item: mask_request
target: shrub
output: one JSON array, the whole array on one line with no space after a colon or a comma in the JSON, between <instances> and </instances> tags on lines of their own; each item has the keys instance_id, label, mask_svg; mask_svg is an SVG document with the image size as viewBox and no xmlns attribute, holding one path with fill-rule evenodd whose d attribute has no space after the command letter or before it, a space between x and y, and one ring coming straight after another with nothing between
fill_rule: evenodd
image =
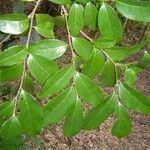
<instances>
[{"instance_id":1,"label":"shrub","mask_svg":"<svg viewBox=\"0 0 150 150\"><path fill-rule=\"evenodd\" d=\"M31 14L28 16L20 14L8 14L0 15L0 31L9 35L1 42L2 43L11 36L19 37L24 36L27 43L13 46L1 52L0 57L1 81L2 83L13 80L19 80L19 86L15 96L10 101L4 102L0 105L0 122L1 128L0 130L1 144L2 149L16 149L21 143L22 135L33 136L38 135L42 128L52 125L63 119L64 119L63 131L65 136L69 137L77 134L82 130L89 130L98 128L112 113L116 118L112 127L112 135L120 138L126 136L131 132L132 122L128 111L131 109L139 113L150 114L150 98L139 92L134 88L134 84L137 79L137 76L144 68L149 67L150 55L146 50L141 60L128 63L125 59L130 55L138 52L147 45L148 40L144 39L138 44L131 47L125 47L119 46L123 36L123 26L115 10L128 19L146 23L150 22L150 3L142 1L115 0L115 8L106 1L78 0L74 1L68 0L48 0L60 5L61 9L61 16L53 17L46 14L35 13L42 0L38 0ZM68 42L55 39L54 26L61 26L67 29ZM64 67L60 68L56 62L66 51L71 51L71 62ZM82 30L85 27L94 31L100 32L100 36L96 39L88 37ZM43 39L34 43L30 43L33 30L37 32ZM33 81L35 81L41 86L41 90L33 96L31 90L33 87ZM83 111L83 105L85 102L92 107L88 111ZM108 87L112 87L112 92L106 95L103 90ZM42 106L40 102L45 100L46 104Z\"/></svg>"}]
</instances>

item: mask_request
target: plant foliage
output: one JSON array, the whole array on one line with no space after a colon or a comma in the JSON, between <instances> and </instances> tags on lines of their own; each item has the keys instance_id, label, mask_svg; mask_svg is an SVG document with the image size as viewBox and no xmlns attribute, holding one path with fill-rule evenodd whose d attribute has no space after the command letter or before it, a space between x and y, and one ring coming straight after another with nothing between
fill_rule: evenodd
<instances>
[{"instance_id":1,"label":"plant foliage","mask_svg":"<svg viewBox=\"0 0 150 150\"><path fill-rule=\"evenodd\" d=\"M138 113L150 114L150 101L149 97L144 95L136 90L134 86L138 73L145 68L150 66L150 55L146 50L142 59L137 62L126 63L125 59L130 55L138 52L147 45L147 39L143 39L140 43L131 47L123 47L119 46L124 34L123 26L116 10L123 16L129 19L146 23L150 22L150 2L125 0L115 0L115 9L105 0L100 1L90 0L49 0L49 2L58 4L61 8L61 16L53 17L46 14L35 13L42 0L38 0L31 14L28 16L21 14L8 14L0 15L0 31L9 36L14 36L20 38L24 35L27 40L25 44L16 45L8 48L0 53L0 79L2 84L7 81L18 80L19 84L16 94L10 101L4 102L0 105L0 139L1 137L0 147L5 150L13 150L20 146L22 142L22 135L33 136L38 135L42 128L52 125L64 119L63 131L65 136L70 137L76 135L82 130L90 130L98 128L112 113L116 119L112 127L112 135L122 138L130 134L132 126L132 121L130 117L129 110L131 109ZM67 31L68 41L63 41L55 38L54 26L63 26ZM65 51L71 51L71 62L64 67L59 67L57 63L58 59L67 52ZM82 31L85 27L100 33L99 37L95 39L90 38ZM31 35L33 31L38 33L42 38L36 42L31 42ZM41 90L35 92L33 97L32 93L34 80L39 84ZM107 87L111 87L112 94L104 95L103 89ZM85 101L91 106L89 112L83 110ZM45 105L41 105L41 101L45 101ZM22 0L30 2L34 0Z\"/></svg>"}]
</instances>

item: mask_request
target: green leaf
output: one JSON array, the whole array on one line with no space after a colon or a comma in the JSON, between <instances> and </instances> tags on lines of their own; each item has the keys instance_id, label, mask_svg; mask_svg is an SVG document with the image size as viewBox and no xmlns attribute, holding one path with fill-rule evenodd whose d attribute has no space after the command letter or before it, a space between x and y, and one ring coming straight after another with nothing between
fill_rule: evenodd
<instances>
[{"instance_id":1,"label":"green leaf","mask_svg":"<svg viewBox=\"0 0 150 150\"><path fill-rule=\"evenodd\" d=\"M65 4L70 4L72 2L69 0L47 0L58 4L62 4L60 5Z\"/></svg>"},{"instance_id":2,"label":"green leaf","mask_svg":"<svg viewBox=\"0 0 150 150\"><path fill-rule=\"evenodd\" d=\"M145 40L141 42L141 43L131 47L113 47L107 50L106 49L106 53L114 60L117 61L121 61L123 60L132 54L139 52L147 43L147 41Z\"/></svg>"},{"instance_id":3,"label":"green leaf","mask_svg":"<svg viewBox=\"0 0 150 150\"><path fill-rule=\"evenodd\" d=\"M139 63L140 66L144 68L149 68L150 66L150 55L148 51L146 51L145 50L144 55L142 59Z\"/></svg>"},{"instance_id":4,"label":"green leaf","mask_svg":"<svg viewBox=\"0 0 150 150\"><path fill-rule=\"evenodd\" d=\"M44 120L44 127L48 127L47 126L55 123L62 119L65 115L68 110L71 106L74 100L75 96L75 92L73 88L68 88L70 89L67 89L59 95L54 97L53 99L49 101L43 109L44 117L45 117Z\"/></svg>"},{"instance_id":5,"label":"green leaf","mask_svg":"<svg viewBox=\"0 0 150 150\"><path fill-rule=\"evenodd\" d=\"M54 21L53 17L50 16L46 14L36 14L36 18L37 26L41 26L47 22L51 22L52 23L52 27L53 29Z\"/></svg>"},{"instance_id":6,"label":"green leaf","mask_svg":"<svg viewBox=\"0 0 150 150\"><path fill-rule=\"evenodd\" d=\"M25 73L22 87L23 87L24 90L28 92L32 91L34 88L33 81L31 77L26 73Z\"/></svg>"},{"instance_id":7,"label":"green leaf","mask_svg":"<svg viewBox=\"0 0 150 150\"><path fill-rule=\"evenodd\" d=\"M103 53L97 49L94 49L94 50L91 55L89 59L89 60L86 61L82 68L82 72L88 76L90 78L94 78L101 70L104 64L105 60Z\"/></svg>"},{"instance_id":8,"label":"green leaf","mask_svg":"<svg viewBox=\"0 0 150 150\"><path fill-rule=\"evenodd\" d=\"M133 85L137 79L137 76L135 71L131 68L127 68L125 71L124 78L127 84L129 85Z\"/></svg>"},{"instance_id":9,"label":"green leaf","mask_svg":"<svg viewBox=\"0 0 150 150\"><path fill-rule=\"evenodd\" d=\"M79 3L86 4L92 0L74 0Z\"/></svg>"},{"instance_id":10,"label":"green leaf","mask_svg":"<svg viewBox=\"0 0 150 150\"><path fill-rule=\"evenodd\" d=\"M133 1L129 0L117 0L116 5L117 8L120 13L127 18L132 20L146 22L150 22L150 2L146 1L139 1L135 0L137 1L133 0L135 1L131 0Z\"/></svg>"},{"instance_id":11,"label":"green leaf","mask_svg":"<svg viewBox=\"0 0 150 150\"><path fill-rule=\"evenodd\" d=\"M44 25L43 27L34 27L35 30L42 36L46 38L54 38L55 37L54 34L53 30L50 30L47 26L46 29Z\"/></svg>"},{"instance_id":12,"label":"green leaf","mask_svg":"<svg viewBox=\"0 0 150 150\"><path fill-rule=\"evenodd\" d=\"M128 113L126 109L123 105L119 103L119 104L115 109L115 114L117 117L117 118L113 125L112 130L112 135L115 136L119 137L120 138L124 137L130 134L132 127L132 123Z\"/></svg>"},{"instance_id":13,"label":"green leaf","mask_svg":"<svg viewBox=\"0 0 150 150\"><path fill-rule=\"evenodd\" d=\"M102 47L102 49L106 48L110 48L114 46L116 43L116 41L102 38L94 40L94 43L95 47L101 49Z\"/></svg>"},{"instance_id":14,"label":"green leaf","mask_svg":"<svg viewBox=\"0 0 150 150\"><path fill-rule=\"evenodd\" d=\"M0 72L1 76L0 78L0 82L6 82L4 81L14 80L18 78L22 75L23 69L23 65L22 64L18 64L10 67L4 67L0 68Z\"/></svg>"},{"instance_id":15,"label":"green leaf","mask_svg":"<svg viewBox=\"0 0 150 150\"><path fill-rule=\"evenodd\" d=\"M108 59L107 60L105 63L101 73L101 84L104 86L114 86L116 82L116 72L114 64Z\"/></svg>"},{"instance_id":16,"label":"green leaf","mask_svg":"<svg viewBox=\"0 0 150 150\"><path fill-rule=\"evenodd\" d=\"M36 102L34 98L27 92L23 90L21 91L21 95L19 103L19 107L20 111L19 116L19 120L22 128L25 132L27 134L30 136L36 135L40 133L41 129L43 126L43 119L42 108L38 102Z\"/></svg>"},{"instance_id":17,"label":"green leaf","mask_svg":"<svg viewBox=\"0 0 150 150\"><path fill-rule=\"evenodd\" d=\"M2 150L16 150L17 148L21 143L21 131L20 124L17 118L16 117L12 117L8 119L2 126L0 130L0 137L2 141L2 145L0 146L4 149Z\"/></svg>"},{"instance_id":18,"label":"green leaf","mask_svg":"<svg viewBox=\"0 0 150 150\"><path fill-rule=\"evenodd\" d=\"M56 93L63 89L67 84L69 84L70 81L74 74L75 70L73 66L71 65L69 65L63 69L60 70L53 74L46 82L42 90L39 95L40 98L44 98L48 96L51 96Z\"/></svg>"},{"instance_id":19,"label":"green leaf","mask_svg":"<svg viewBox=\"0 0 150 150\"><path fill-rule=\"evenodd\" d=\"M83 58L83 59L88 60L89 59L92 52L94 48L93 44L90 42L82 38L78 37L73 37L72 40L73 46L77 54Z\"/></svg>"},{"instance_id":20,"label":"green leaf","mask_svg":"<svg viewBox=\"0 0 150 150\"><path fill-rule=\"evenodd\" d=\"M87 2L84 12L84 19L85 25L86 25L93 30L95 30L97 26L97 21L98 11L95 5L90 2L88 4Z\"/></svg>"},{"instance_id":21,"label":"green leaf","mask_svg":"<svg viewBox=\"0 0 150 150\"><path fill-rule=\"evenodd\" d=\"M96 84L89 78L85 75L80 73L81 74L77 73L76 76L75 81L75 85L77 89L79 96L83 99L91 103L91 104L95 105L99 104L103 102L103 98L101 90L97 84Z\"/></svg>"},{"instance_id":22,"label":"green leaf","mask_svg":"<svg viewBox=\"0 0 150 150\"><path fill-rule=\"evenodd\" d=\"M27 16L16 14L3 14L5 15L0 15L0 31L8 34L12 34L16 35L20 34L24 32L28 29L29 25L29 20Z\"/></svg>"},{"instance_id":23,"label":"green leaf","mask_svg":"<svg viewBox=\"0 0 150 150\"><path fill-rule=\"evenodd\" d=\"M53 28L54 26L54 19L50 16L46 14L36 14L36 18L37 26L34 27L37 32L42 36L46 38L54 38Z\"/></svg>"},{"instance_id":24,"label":"green leaf","mask_svg":"<svg viewBox=\"0 0 150 150\"><path fill-rule=\"evenodd\" d=\"M27 54L27 49L23 46L15 46L11 47L5 50L5 51L0 54L0 66L12 66L21 62L26 58Z\"/></svg>"},{"instance_id":25,"label":"green leaf","mask_svg":"<svg viewBox=\"0 0 150 150\"><path fill-rule=\"evenodd\" d=\"M59 40L53 39L46 39L48 40L43 40L31 45L29 48L29 52L34 55L39 56L45 57L46 58L50 60L53 60L60 57L65 53L67 46L65 42Z\"/></svg>"},{"instance_id":26,"label":"green leaf","mask_svg":"<svg viewBox=\"0 0 150 150\"><path fill-rule=\"evenodd\" d=\"M114 111L115 106L116 108L117 102L117 95L113 94L112 96L106 99L105 100L103 103L93 108L85 115L83 129L88 130L94 129L99 127Z\"/></svg>"},{"instance_id":27,"label":"green leaf","mask_svg":"<svg viewBox=\"0 0 150 150\"><path fill-rule=\"evenodd\" d=\"M28 66L30 71L33 76L39 83L44 84L48 78L58 70L58 67L54 62L39 56L29 55L27 62Z\"/></svg>"},{"instance_id":28,"label":"green leaf","mask_svg":"<svg viewBox=\"0 0 150 150\"><path fill-rule=\"evenodd\" d=\"M113 40L117 41L116 42L121 40L122 38L123 33L123 29L121 23L121 22L116 14L114 10L110 5L103 3L101 6L100 11L99 9L98 19L98 23L99 29L101 33L103 38Z\"/></svg>"},{"instance_id":29,"label":"green leaf","mask_svg":"<svg viewBox=\"0 0 150 150\"><path fill-rule=\"evenodd\" d=\"M77 36L80 32L82 29L84 25L83 9L82 5L74 3L71 7L70 9L68 21L69 29L72 36Z\"/></svg>"},{"instance_id":30,"label":"green leaf","mask_svg":"<svg viewBox=\"0 0 150 150\"><path fill-rule=\"evenodd\" d=\"M125 84L121 83L120 82L119 89L118 87L120 97L125 105L129 108L130 108L136 111L141 113L150 114L150 98L148 97L147 97L141 93L140 93L134 89Z\"/></svg>"},{"instance_id":31,"label":"green leaf","mask_svg":"<svg viewBox=\"0 0 150 150\"><path fill-rule=\"evenodd\" d=\"M7 101L9 102L4 102L4 103L0 105L0 126L1 126L6 118L11 116L13 113L14 103L11 101Z\"/></svg>"},{"instance_id":32,"label":"green leaf","mask_svg":"<svg viewBox=\"0 0 150 150\"><path fill-rule=\"evenodd\" d=\"M73 99L75 99L74 103L68 112L66 116L65 121L63 128L63 131L64 135L68 137L73 136L80 132L81 129L83 124L83 109L81 101L78 96L76 92L75 98Z\"/></svg>"},{"instance_id":33,"label":"green leaf","mask_svg":"<svg viewBox=\"0 0 150 150\"><path fill-rule=\"evenodd\" d=\"M54 20L55 27L56 26L61 26L65 27L65 17L63 16L57 16L53 18Z\"/></svg>"}]
</instances>

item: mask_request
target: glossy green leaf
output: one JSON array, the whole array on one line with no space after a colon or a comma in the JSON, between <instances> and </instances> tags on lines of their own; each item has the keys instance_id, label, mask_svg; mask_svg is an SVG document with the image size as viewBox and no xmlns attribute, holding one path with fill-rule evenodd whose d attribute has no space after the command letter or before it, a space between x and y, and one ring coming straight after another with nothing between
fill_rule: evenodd
<instances>
[{"instance_id":1,"label":"glossy green leaf","mask_svg":"<svg viewBox=\"0 0 150 150\"><path fill-rule=\"evenodd\" d=\"M97 25L97 21L98 11L95 5L94 4L89 2L88 4L87 2L84 12L84 19L85 25L86 25L90 28L94 30L96 29Z\"/></svg>"},{"instance_id":2,"label":"glossy green leaf","mask_svg":"<svg viewBox=\"0 0 150 150\"><path fill-rule=\"evenodd\" d=\"M120 138L124 137L130 134L132 127L132 123L128 113L126 109L123 105L119 103L119 104L115 109L115 114L117 117L117 118L113 125L112 130L112 135L115 136L119 137Z\"/></svg>"},{"instance_id":3,"label":"glossy green leaf","mask_svg":"<svg viewBox=\"0 0 150 150\"><path fill-rule=\"evenodd\" d=\"M52 24L52 28L54 24L54 20L53 17L52 17L47 14L36 14L36 20L37 26L40 26L46 23L47 22L51 22Z\"/></svg>"},{"instance_id":4,"label":"glossy green leaf","mask_svg":"<svg viewBox=\"0 0 150 150\"><path fill-rule=\"evenodd\" d=\"M101 78L100 78L102 86L114 86L116 82L116 72L114 64L108 59L105 63L101 73Z\"/></svg>"},{"instance_id":5,"label":"glossy green leaf","mask_svg":"<svg viewBox=\"0 0 150 150\"><path fill-rule=\"evenodd\" d=\"M150 2L146 1L142 1L134 0L135 1L131 0L133 1L129 0L117 0L116 5L117 8L120 13L127 18L131 19L132 20L146 22L150 22Z\"/></svg>"},{"instance_id":6,"label":"glossy green leaf","mask_svg":"<svg viewBox=\"0 0 150 150\"><path fill-rule=\"evenodd\" d=\"M91 55L89 59L89 60L86 61L82 68L82 72L88 76L90 78L94 78L101 70L105 62L105 58L103 54L100 50L96 49L95 48Z\"/></svg>"},{"instance_id":7,"label":"glossy green leaf","mask_svg":"<svg viewBox=\"0 0 150 150\"><path fill-rule=\"evenodd\" d=\"M54 38L53 28L54 26L54 19L50 16L46 14L36 14L36 18L37 26L34 27L37 32L42 36L46 38Z\"/></svg>"},{"instance_id":8,"label":"glossy green leaf","mask_svg":"<svg viewBox=\"0 0 150 150\"><path fill-rule=\"evenodd\" d=\"M101 90L97 84L96 84L89 78L85 75L80 73L77 73L76 76L75 81L75 85L77 89L79 96L83 99L89 102L94 105L95 105L99 104L103 102L103 98Z\"/></svg>"},{"instance_id":9,"label":"glossy green leaf","mask_svg":"<svg viewBox=\"0 0 150 150\"><path fill-rule=\"evenodd\" d=\"M4 149L2 150L16 150L17 148L21 143L21 129L20 124L17 118L16 117L12 117L8 119L2 126L0 130L0 136L2 145L0 146Z\"/></svg>"},{"instance_id":10,"label":"glossy green leaf","mask_svg":"<svg viewBox=\"0 0 150 150\"><path fill-rule=\"evenodd\" d=\"M81 129L83 124L83 109L81 101L76 93L74 100L75 99L74 103L68 112L66 116L65 121L63 128L63 131L64 135L68 137L73 136L80 132Z\"/></svg>"},{"instance_id":11,"label":"glossy green leaf","mask_svg":"<svg viewBox=\"0 0 150 150\"><path fill-rule=\"evenodd\" d=\"M63 69L60 70L53 74L46 82L42 90L39 95L40 98L44 98L48 96L52 96L53 94L58 92L64 88L67 84L69 84L70 81L74 74L74 70L75 71L73 66L71 65L69 65Z\"/></svg>"},{"instance_id":12,"label":"glossy green leaf","mask_svg":"<svg viewBox=\"0 0 150 150\"><path fill-rule=\"evenodd\" d=\"M54 38L55 37L54 34L53 30L50 30L47 26L46 29L44 25L43 27L34 27L35 30L42 36L46 38Z\"/></svg>"},{"instance_id":13,"label":"glossy green leaf","mask_svg":"<svg viewBox=\"0 0 150 150\"><path fill-rule=\"evenodd\" d=\"M8 34L12 34L16 35L20 34L24 32L28 29L29 25L29 20L27 16L16 14L3 14L5 15L0 15L0 31Z\"/></svg>"},{"instance_id":14,"label":"glossy green leaf","mask_svg":"<svg viewBox=\"0 0 150 150\"><path fill-rule=\"evenodd\" d=\"M103 103L93 108L85 115L83 129L88 130L98 128L109 116L113 113L115 108L117 104L117 100L118 100L116 95L114 93L112 96L106 99L105 100Z\"/></svg>"},{"instance_id":15,"label":"glossy green leaf","mask_svg":"<svg viewBox=\"0 0 150 150\"><path fill-rule=\"evenodd\" d=\"M27 63L30 71L33 76L39 83L44 84L49 77L58 70L58 67L54 62L39 56L29 55Z\"/></svg>"},{"instance_id":16,"label":"glossy green leaf","mask_svg":"<svg viewBox=\"0 0 150 150\"><path fill-rule=\"evenodd\" d=\"M0 126L1 126L6 118L11 116L13 113L14 103L11 101L6 101L8 102L4 102L4 103L0 105Z\"/></svg>"},{"instance_id":17,"label":"glossy green leaf","mask_svg":"<svg viewBox=\"0 0 150 150\"><path fill-rule=\"evenodd\" d=\"M100 11L99 9L98 19L98 23L99 29L101 33L103 38L113 40L117 41L116 42L121 40L122 38L123 33L123 29L121 23L121 22L116 14L114 10L110 5L103 3L101 6Z\"/></svg>"},{"instance_id":18,"label":"glossy green leaf","mask_svg":"<svg viewBox=\"0 0 150 150\"><path fill-rule=\"evenodd\" d=\"M120 82L119 89L119 93L120 97L125 105L129 108L130 108L138 112L144 113L146 114L150 114L150 98L145 96L141 93L140 93L134 89L125 84L121 84Z\"/></svg>"},{"instance_id":19,"label":"glossy green leaf","mask_svg":"<svg viewBox=\"0 0 150 150\"><path fill-rule=\"evenodd\" d=\"M93 44L85 39L78 37L73 37L72 40L73 46L77 54L83 58L83 59L88 60L89 59L92 52L94 48Z\"/></svg>"},{"instance_id":20,"label":"glossy green leaf","mask_svg":"<svg viewBox=\"0 0 150 150\"><path fill-rule=\"evenodd\" d=\"M145 41L141 42L141 43L131 47L126 48L128 47L113 47L107 50L106 51L107 54L114 60L119 61L123 60L132 54L139 52L147 43L146 39Z\"/></svg>"},{"instance_id":21,"label":"glossy green leaf","mask_svg":"<svg viewBox=\"0 0 150 150\"><path fill-rule=\"evenodd\" d=\"M60 5L65 4L70 4L72 2L69 0L47 0L58 4L62 4Z\"/></svg>"},{"instance_id":22,"label":"glossy green leaf","mask_svg":"<svg viewBox=\"0 0 150 150\"><path fill-rule=\"evenodd\" d=\"M48 40L43 40L31 45L29 48L29 52L34 55L39 56L45 57L46 58L50 60L53 60L60 57L65 53L67 46L65 42L59 40L53 39L46 39Z\"/></svg>"},{"instance_id":23,"label":"glossy green leaf","mask_svg":"<svg viewBox=\"0 0 150 150\"><path fill-rule=\"evenodd\" d=\"M63 118L75 99L74 100L75 96L75 92L73 88L70 88L66 90L60 94L61 95L56 96L46 104L46 107L45 105L43 109L44 117L45 117L44 120L44 127L45 127L52 124L57 122Z\"/></svg>"},{"instance_id":24,"label":"glossy green leaf","mask_svg":"<svg viewBox=\"0 0 150 150\"><path fill-rule=\"evenodd\" d=\"M95 47L101 49L102 47L102 49L106 48L110 48L114 46L116 43L116 41L102 38L94 40L94 43Z\"/></svg>"},{"instance_id":25,"label":"glossy green leaf","mask_svg":"<svg viewBox=\"0 0 150 150\"><path fill-rule=\"evenodd\" d=\"M10 67L4 67L0 68L1 75L0 80L0 82L3 82L17 79L18 78L22 75L23 69L23 65L22 64L18 64Z\"/></svg>"},{"instance_id":26,"label":"glossy green leaf","mask_svg":"<svg viewBox=\"0 0 150 150\"><path fill-rule=\"evenodd\" d=\"M27 134L30 136L32 136L40 133L40 131L43 126L43 119L42 108L38 102L37 103L35 99L34 99L32 95L31 95L27 92L23 90L21 91L21 95L19 103L19 107L20 111L19 115L19 119L21 126L21 127L25 132Z\"/></svg>"},{"instance_id":27,"label":"glossy green leaf","mask_svg":"<svg viewBox=\"0 0 150 150\"><path fill-rule=\"evenodd\" d=\"M34 87L32 78L26 73L25 73L22 87L23 87L24 90L28 92L33 91Z\"/></svg>"},{"instance_id":28,"label":"glossy green leaf","mask_svg":"<svg viewBox=\"0 0 150 150\"><path fill-rule=\"evenodd\" d=\"M84 25L84 20L83 11L84 13L82 5L74 3L71 7L70 9L68 21L69 29L72 36L77 36L80 32L82 29Z\"/></svg>"},{"instance_id":29,"label":"glossy green leaf","mask_svg":"<svg viewBox=\"0 0 150 150\"><path fill-rule=\"evenodd\" d=\"M125 71L124 76L124 78L127 84L132 85L134 84L137 79L137 76L135 71L131 68L127 68Z\"/></svg>"},{"instance_id":30,"label":"glossy green leaf","mask_svg":"<svg viewBox=\"0 0 150 150\"><path fill-rule=\"evenodd\" d=\"M0 54L0 66L12 66L21 62L25 59L27 55L27 51L25 47L23 46L14 46L12 47L11 47L7 49L3 52Z\"/></svg>"}]
</instances>

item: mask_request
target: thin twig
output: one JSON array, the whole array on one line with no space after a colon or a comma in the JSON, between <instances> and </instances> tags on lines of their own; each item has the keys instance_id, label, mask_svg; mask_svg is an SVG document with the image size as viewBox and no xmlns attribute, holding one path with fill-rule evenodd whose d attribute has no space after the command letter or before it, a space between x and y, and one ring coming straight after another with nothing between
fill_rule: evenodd
<instances>
[{"instance_id":1,"label":"thin twig","mask_svg":"<svg viewBox=\"0 0 150 150\"><path fill-rule=\"evenodd\" d=\"M68 20L67 16L68 18L68 14L67 11L64 6L60 7L62 8L63 14L62 14L65 18L66 25L68 36L68 40L70 48L72 55L72 59L73 65L75 63L74 60L75 55L74 50L72 44L72 40L71 35L69 29Z\"/></svg>"},{"instance_id":2,"label":"thin twig","mask_svg":"<svg viewBox=\"0 0 150 150\"><path fill-rule=\"evenodd\" d=\"M82 31L80 31L81 35L82 35L89 40L89 41L93 43L93 40L87 35Z\"/></svg>"},{"instance_id":3,"label":"thin twig","mask_svg":"<svg viewBox=\"0 0 150 150\"><path fill-rule=\"evenodd\" d=\"M1 47L3 43L7 41L10 37L12 35L9 35L5 37L0 43L0 47Z\"/></svg>"},{"instance_id":4,"label":"thin twig","mask_svg":"<svg viewBox=\"0 0 150 150\"><path fill-rule=\"evenodd\" d=\"M26 44L26 48L28 49L31 37L32 30L33 24L35 13L38 7L42 0L38 0L33 10L29 16L30 20L30 28L29 29L28 36ZM21 78L20 84L16 95L14 99L14 107L13 116L15 116L17 103L18 101L19 96L22 88L25 74L26 64L26 60L24 60L23 65L23 72Z\"/></svg>"}]
</instances>

